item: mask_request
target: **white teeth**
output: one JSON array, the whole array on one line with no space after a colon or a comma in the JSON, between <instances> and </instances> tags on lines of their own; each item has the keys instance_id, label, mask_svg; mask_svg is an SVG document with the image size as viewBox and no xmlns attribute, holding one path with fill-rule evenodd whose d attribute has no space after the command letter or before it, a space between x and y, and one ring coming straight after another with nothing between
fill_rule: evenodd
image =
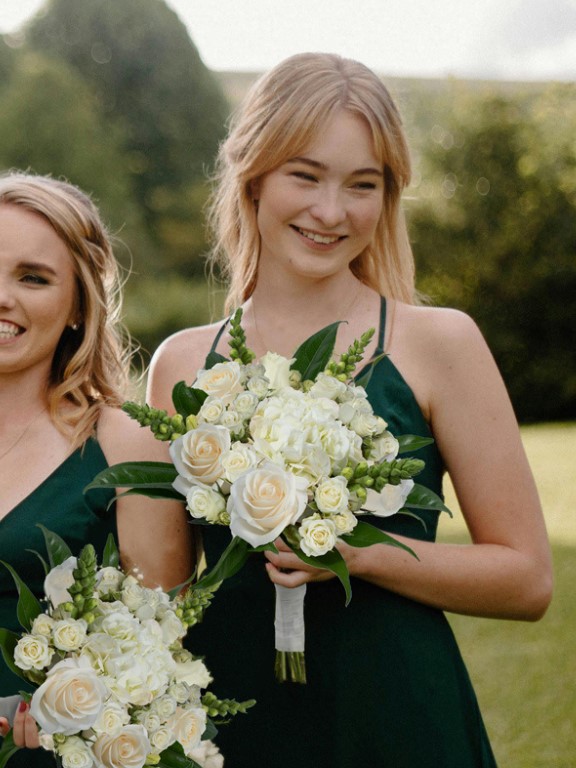
<instances>
[{"instance_id":1,"label":"white teeth","mask_svg":"<svg viewBox=\"0 0 576 768\"><path fill-rule=\"evenodd\" d=\"M338 236L324 236L298 228L299 233L311 240L317 243L324 244L330 244L336 242L341 238Z\"/></svg>"},{"instance_id":2,"label":"white teeth","mask_svg":"<svg viewBox=\"0 0 576 768\"><path fill-rule=\"evenodd\" d=\"M19 331L18 327L12 324L8 323L0 322L0 339L12 338L18 335Z\"/></svg>"}]
</instances>

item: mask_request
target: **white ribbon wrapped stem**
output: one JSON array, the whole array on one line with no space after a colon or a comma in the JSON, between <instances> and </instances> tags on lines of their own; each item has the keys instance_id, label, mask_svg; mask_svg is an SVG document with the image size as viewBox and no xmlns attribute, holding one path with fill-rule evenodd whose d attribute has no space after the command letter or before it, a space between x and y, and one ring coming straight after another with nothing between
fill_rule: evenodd
<instances>
[{"instance_id":1,"label":"white ribbon wrapped stem","mask_svg":"<svg viewBox=\"0 0 576 768\"><path fill-rule=\"evenodd\" d=\"M275 584L276 594L275 625L275 638L276 650L287 652L303 652L305 640L304 609L304 599L306 591L306 584L293 588L289 588Z\"/></svg>"}]
</instances>

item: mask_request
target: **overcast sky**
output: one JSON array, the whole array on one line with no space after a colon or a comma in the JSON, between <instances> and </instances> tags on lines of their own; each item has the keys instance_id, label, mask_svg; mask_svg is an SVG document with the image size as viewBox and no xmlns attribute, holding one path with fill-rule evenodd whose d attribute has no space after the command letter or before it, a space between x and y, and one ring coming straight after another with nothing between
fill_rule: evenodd
<instances>
[{"instance_id":1,"label":"overcast sky","mask_svg":"<svg viewBox=\"0 0 576 768\"><path fill-rule=\"evenodd\" d=\"M166 0L186 25L206 65L215 70L265 70L291 54L307 50L332 51L358 59L382 74L393 76L441 77L446 76L532 80L576 80L576 0ZM0 0L0 32L13 31L43 5L43 0Z\"/></svg>"}]
</instances>

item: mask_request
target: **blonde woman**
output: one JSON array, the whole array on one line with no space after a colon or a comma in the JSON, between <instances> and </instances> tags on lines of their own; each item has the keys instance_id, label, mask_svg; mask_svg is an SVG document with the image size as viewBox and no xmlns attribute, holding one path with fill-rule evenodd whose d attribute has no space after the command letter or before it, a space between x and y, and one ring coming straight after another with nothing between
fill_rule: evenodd
<instances>
[{"instance_id":1,"label":"blonde woman","mask_svg":"<svg viewBox=\"0 0 576 768\"><path fill-rule=\"evenodd\" d=\"M75 554L90 541L100 554L110 532L118 538L123 567L138 570L145 584L170 588L187 579L191 566L187 524L180 504L167 502L156 503L142 497L125 497L110 506L114 493L82 491L97 472L111 464L131 459L166 460L165 447L118 409L128 394L128 357L119 328L119 274L108 234L91 199L73 185L46 177L15 173L0 176L0 559L14 566L37 595L42 595L43 571L40 562L29 550L45 551L39 523L62 536ZM16 609L17 593L8 570L0 566L0 626L18 631ZM22 702L14 723L14 739L19 745L37 746L37 729ZM10 760L10 768L54 765L52 756L42 750L20 752ZM24 685L1 664L0 696L16 694ZM0 718L0 730L5 735L9 723Z\"/></svg>"},{"instance_id":2,"label":"blonde woman","mask_svg":"<svg viewBox=\"0 0 576 768\"><path fill-rule=\"evenodd\" d=\"M538 496L506 390L483 338L471 318L457 311L420 305L414 283L414 266L400 201L410 178L410 159L400 116L387 90L377 76L360 63L328 54L300 54L281 63L254 85L234 119L222 150L210 219L215 233L215 256L229 279L228 312L241 305L248 344L259 356L270 349L289 357L305 337L339 319L337 347L341 352L369 326L378 329L367 356L388 353L376 364L368 389L369 400L394 434L432 435L434 443L417 454L427 462L419 481L441 494L443 473L450 473L472 539L467 545L435 543L438 513L422 513L425 525L411 517L397 516L376 521L412 547L419 559L381 544L361 549L340 546L353 580L353 600L345 609L341 587L329 572L306 566L278 540L279 554L257 555L236 578L226 582L195 639L209 653L214 675L238 695L254 695L259 713L222 733L222 745L234 768L273 765L277 768L350 768L358 765L409 768L490 768L496 765L473 689L444 612L533 621L545 614L552 588L550 553ZM267 580L291 588L307 582L305 610L308 685L276 684L273 671L274 593ZM171 386L178 380L192 381L211 346L226 354L226 323L182 331L165 341L153 359L148 400L169 409ZM203 540L209 565L226 544L226 532L208 527Z\"/></svg>"}]
</instances>

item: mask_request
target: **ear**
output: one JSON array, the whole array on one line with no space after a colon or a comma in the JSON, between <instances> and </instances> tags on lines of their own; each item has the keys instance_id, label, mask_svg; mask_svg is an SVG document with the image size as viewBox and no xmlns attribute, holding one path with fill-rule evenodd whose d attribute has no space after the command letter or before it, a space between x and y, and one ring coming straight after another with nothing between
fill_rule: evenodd
<instances>
[{"instance_id":1,"label":"ear","mask_svg":"<svg viewBox=\"0 0 576 768\"><path fill-rule=\"evenodd\" d=\"M254 202L259 201L260 193L260 179L253 179L249 184L249 188L251 197Z\"/></svg>"}]
</instances>

